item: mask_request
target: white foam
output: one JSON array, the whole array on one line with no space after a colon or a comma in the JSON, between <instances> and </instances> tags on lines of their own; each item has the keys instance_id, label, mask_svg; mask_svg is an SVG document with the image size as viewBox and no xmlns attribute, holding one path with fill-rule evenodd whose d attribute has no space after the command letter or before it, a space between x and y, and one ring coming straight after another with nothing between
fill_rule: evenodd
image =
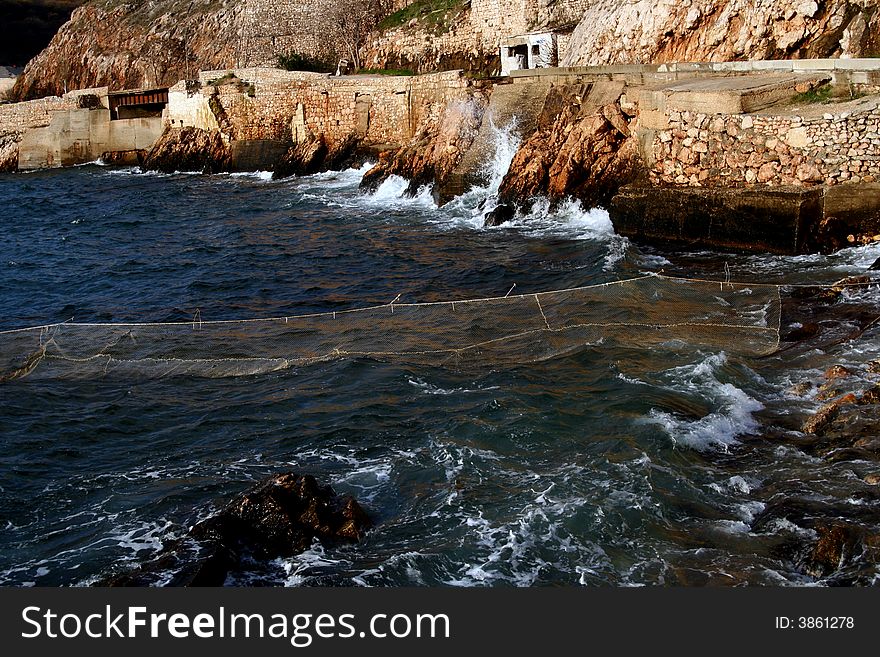
<instances>
[{"instance_id":1,"label":"white foam","mask_svg":"<svg viewBox=\"0 0 880 657\"><path fill-rule=\"evenodd\" d=\"M273 171L255 171L253 172L235 172L228 175L232 178L241 178L254 179L267 182L272 181Z\"/></svg>"},{"instance_id":2,"label":"white foam","mask_svg":"<svg viewBox=\"0 0 880 657\"><path fill-rule=\"evenodd\" d=\"M484 391L498 390L499 386L491 386L483 388L477 387L472 389L468 388L458 388L444 389L424 381L419 378L407 378L409 384L421 390L424 394L433 395L440 395L445 396L449 395L474 393Z\"/></svg>"},{"instance_id":3,"label":"white foam","mask_svg":"<svg viewBox=\"0 0 880 657\"><path fill-rule=\"evenodd\" d=\"M662 427L675 443L700 450L717 449L727 451L730 445L736 443L738 436L755 432L759 425L752 414L764 408L762 403L750 396L746 392L730 383L722 383L717 377L717 371L728 362L724 353L710 356L695 364L671 369L667 373L672 378L670 387L677 392L698 393L702 397L707 397L716 406L716 410L697 420L684 419L667 412L654 409L649 414L647 420Z\"/></svg>"}]
</instances>

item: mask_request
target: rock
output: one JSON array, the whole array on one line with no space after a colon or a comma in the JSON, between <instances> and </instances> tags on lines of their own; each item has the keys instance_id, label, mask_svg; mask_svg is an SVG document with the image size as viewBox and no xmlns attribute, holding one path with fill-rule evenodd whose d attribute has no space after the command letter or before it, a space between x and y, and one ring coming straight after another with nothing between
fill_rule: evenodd
<instances>
[{"instance_id":1,"label":"rock","mask_svg":"<svg viewBox=\"0 0 880 657\"><path fill-rule=\"evenodd\" d=\"M788 388L787 392L790 394L801 397L805 396L811 392L813 388L813 384L808 381L795 384Z\"/></svg>"},{"instance_id":2,"label":"rock","mask_svg":"<svg viewBox=\"0 0 880 657\"><path fill-rule=\"evenodd\" d=\"M808 339L814 337L819 331L819 325L815 322L805 322L800 326L791 330L784 335L782 339L787 342L796 342Z\"/></svg>"},{"instance_id":3,"label":"rock","mask_svg":"<svg viewBox=\"0 0 880 657\"><path fill-rule=\"evenodd\" d=\"M797 13L808 18L813 18L818 11L818 4L813 0L807 0L800 3L797 7Z\"/></svg>"},{"instance_id":4,"label":"rock","mask_svg":"<svg viewBox=\"0 0 880 657\"><path fill-rule=\"evenodd\" d=\"M495 227L512 221L515 215L515 210L513 206L508 204L501 204L485 215L484 222L484 227Z\"/></svg>"},{"instance_id":5,"label":"rock","mask_svg":"<svg viewBox=\"0 0 880 657\"><path fill-rule=\"evenodd\" d=\"M467 101L448 103L439 116L427 116L423 118L410 142L401 148L382 152L378 163L363 177L360 188L373 191L390 176L397 175L407 179L409 183L406 193L414 196L423 186L433 186L436 194L447 182L456 167L470 148L477 136L488 101L484 92L478 89L472 89Z\"/></svg>"},{"instance_id":6,"label":"rock","mask_svg":"<svg viewBox=\"0 0 880 657\"><path fill-rule=\"evenodd\" d=\"M870 271L880 271L880 258L879 258L867 269Z\"/></svg>"},{"instance_id":7,"label":"rock","mask_svg":"<svg viewBox=\"0 0 880 657\"><path fill-rule=\"evenodd\" d=\"M795 175L798 180L803 183L819 183L823 181L824 177L817 167L807 164L800 164L795 171Z\"/></svg>"},{"instance_id":8,"label":"rock","mask_svg":"<svg viewBox=\"0 0 880 657\"><path fill-rule=\"evenodd\" d=\"M872 485L880 485L880 474L874 473L866 475L863 479L867 484Z\"/></svg>"},{"instance_id":9,"label":"rock","mask_svg":"<svg viewBox=\"0 0 880 657\"><path fill-rule=\"evenodd\" d=\"M776 175L776 170L772 162L767 162L761 166L758 172L757 177L757 181L760 183L766 183L772 180Z\"/></svg>"},{"instance_id":10,"label":"rock","mask_svg":"<svg viewBox=\"0 0 880 657\"><path fill-rule=\"evenodd\" d=\"M803 433L818 434L823 433L828 427L838 416L842 407L856 403L857 399L855 395L850 393L824 405L811 417L803 424L802 429Z\"/></svg>"},{"instance_id":11,"label":"rock","mask_svg":"<svg viewBox=\"0 0 880 657\"><path fill-rule=\"evenodd\" d=\"M858 401L858 404L863 405L880 404L880 383L870 388L862 394Z\"/></svg>"},{"instance_id":12,"label":"rock","mask_svg":"<svg viewBox=\"0 0 880 657\"><path fill-rule=\"evenodd\" d=\"M19 143L21 137L21 133L15 132L0 134L0 173L12 173L18 171Z\"/></svg>"},{"instance_id":13,"label":"rock","mask_svg":"<svg viewBox=\"0 0 880 657\"><path fill-rule=\"evenodd\" d=\"M272 175L273 179L280 179L296 175L297 176L311 175L324 170L329 151L323 136L318 136L290 148L276 165Z\"/></svg>"},{"instance_id":14,"label":"rock","mask_svg":"<svg viewBox=\"0 0 880 657\"><path fill-rule=\"evenodd\" d=\"M309 548L316 539L326 544L358 541L372 525L370 518L351 496L339 496L328 486L320 486L312 476L287 473L268 478L252 489L234 498L221 512L195 525L185 538L172 543L152 560L133 571L105 579L99 584L109 586L144 586L166 581L171 585L192 586L219 586L225 582L230 572L240 568L244 558L266 560L291 556Z\"/></svg>"},{"instance_id":15,"label":"rock","mask_svg":"<svg viewBox=\"0 0 880 657\"><path fill-rule=\"evenodd\" d=\"M857 552L863 533L857 528L851 525L839 523L829 525L820 525L816 527L819 539L805 559L803 565L806 572L810 575L817 578L825 578L840 568L843 563Z\"/></svg>"},{"instance_id":16,"label":"rock","mask_svg":"<svg viewBox=\"0 0 880 657\"><path fill-rule=\"evenodd\" d=\"M826 370L824 374L825 379L829 381L845 378L852 376L853 372L844 366L838 365L834 365Z\"/></svg>"},{"instance_id":17,"label":"rock","mask_svg":"<svg viewBox=\"0 0 880 657\"><path fill-rule=\"evenodd\" d=\"M631 136L626 118L615 102L598 107L578 102L579 85L553 87L538 120L538 129L521 144L499 188L499 198L502 203L528 207L535 197L545 196L555 203L567 198L579 199L585 207L607 206L621 186L636 179L642 173L636 137Z\"/></svg>"},{"instance_id":18,"label":"rock","mask_svg":"<svg viewBox=\"0 0 880 657\"><path fill-rule=\"evenodd\" d=\"M329 486L320 486L313 477L288 473L270 478L254 489L236 498L219 514L196 525L191 532L192 538L217 540L223 545L248 548L260 558L267 559L292 555L307 549L315 538L325 541L357 541L371 525L369 518L352 497L338 497Z\"/></svg>"},{"instance_id":19,"label":"rock","mask_svg":"<svg viewBox=\"0 0 880 657\"><path fill-rule=\"evenodd\" d=\"M209 173L215 173L229 170L231 156L229 148L218 131L209 131L189 127L185 128L167 128L143 159L142 167L146 170L155 170L167 173L183 171L195 171Z\"/></svg>"}]
</instances>

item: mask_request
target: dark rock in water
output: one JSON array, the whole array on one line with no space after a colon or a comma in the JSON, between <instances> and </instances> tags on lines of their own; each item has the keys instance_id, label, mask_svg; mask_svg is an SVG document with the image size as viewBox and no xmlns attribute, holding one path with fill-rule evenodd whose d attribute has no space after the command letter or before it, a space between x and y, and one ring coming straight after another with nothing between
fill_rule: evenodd
<instances>
[{"instance_id":1,"label":"dark rock in water","mask_svg":"<svg viewBox=\"0 0 880 657\"><path fill-rule=\"evenodd\" d=\"M325 141L321 136L301 143L289 149L276 165L273 174L273 179L279 179L292 176L312 175L321 171L328 153L328 149Z\"/></svg>"},{"instance_id":2,"label":"dark rock in water","mask_svg":"<svg viewBox=\"0 0 880 657\"><path fill-rule=\"evenodd\" d=\"M147 150L134 150L132 151L115 151L102 153L100 159L104 164L118 166L142 166L147 155Z\"/></svg>"},{"instance_id":3,"label":"dark rock in water","mask_svg":"<svg viewBox=\"0 0 880 657\"><path fill-rule=\"evenodd\" d=\"M219 514L196 525L190 535L197 540L217 541L225 545L246 545L260 558L265 559L292 555L307 549L315 538L327 541L346 540L357 541L371 525L368 516L352 497L338 497L330 486L320 486L313 477L287 473L267 480L254 489L236 498Z\"/></svg>"},{"instance_id":4,"label":"dark rock in water","mask_svg":"<svg viewBox=\"0 0 880 657\"><path fill-rule=\"evenodd\" d=\"M508 204L501 204L484 216L484 227L496 227L513 220L515 215L515 210L513 206Z\"/></svg>"},{"instance_id":5,"label":"dark rock in water","mask_svg":"<svg viewBox=\"0 0 880 657\"><path fill-rule=\"evenodd\" d=\"M360 165L374 154L374 149L362 146L360 140L355 135L349 135L346 139L329 145L322 136L316 137L291 147L287 151L274 166L273 179L280 179L292 176L303 176L328 171L337 171Z\"/></svg>"},{"instance_id":6,"label":"dark rock in water","mask_svg":"<svg viewBox=\"0 0 880 657\"><path fill-rule=\"evenodd\" d=\"M221 586L229 573L238 569L244 556L265 560L294 555L310 547L315 538L327 544L358 541L372 525L368 515L353 497L337 495L330 486L320 486L312 476L288 473L272 477L233 499L220 513L194 526L185 538L173 543L155 558L134 571L109 578L98 584L106 586L139 586L161 584L176 586Z\"/></svg>"},{"instance_id":7,"label":"dark rock in water","mask_svg":"<svg viewBox=\"0 0 880 657\"><path fill-rule=\"evenodd\" d=\"M857 399L855 395L850 393L824 405L812 416L803 424L802 431L806 433L820 434L824 432L827 428L838 416L842 407L847 405L856 403Z\"/></svg>"},{"instance_id":8,"label":"dark rock in water","mask_svg":"<svg viewBox=\"0 0 880 657\"><path fill-rule=\"evenodd\" d=\"M867 269L870 271L880 271L880 258L879 258Z\"/></svg>"},{"instance_id":9,"label":"dark rock in water","mask_svg":"<svg viewBox=\"0 0 880 657\"><path fill-rule=\"evenodd\" d=\"M846 560L850 559L862 550L860 546L863 532L853 526L840 523L829 525L821 525L816 527L819 539L805 559L803 565L805 571L810 575L817 578L827 577L842 566Z\"/></svg>"},{"instance_id":10,"label":"dark rock in water","mask_svg":"<svg viewBox=\"0 0 880 657\"><path fill-rule=\"evenodd\" d=\"M819 331L819 325L815 322L806 322L800 326L791 330L782 337L782 340L786 342L797 342L814 337Z\"/></svg>"},{"instance_id":11,"label":"dark rock in water","mask_svg":"<svg viewBox=\"0 0 880 657\"><path fill-rule=\"evenodd\" d=\"M209 131L188 127L186 128L168 128L150 150L143 159L142 167L146 170L155 170L166 173L172 173L180 171L197 171L207 173L216 173L229 170L231 154L219 131Z\"/></svg>"}]
</instances>

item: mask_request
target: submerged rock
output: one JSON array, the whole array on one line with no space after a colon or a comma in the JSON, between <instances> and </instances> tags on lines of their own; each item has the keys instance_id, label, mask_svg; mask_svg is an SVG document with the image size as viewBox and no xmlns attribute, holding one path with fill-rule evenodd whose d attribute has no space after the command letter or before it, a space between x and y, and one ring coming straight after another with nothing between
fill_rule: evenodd
<instances>
[{"instance_id":1,"label":"submerged rock","mask_svg":"<svg viewBox=\"0 0 880 657\"><path fill-rule=\"evenodd\" d=\"M819 434L823 433L838 416L842 407L856 403L857 399L855 395L850 393L828 403L823 406L803 424L802 430L804 433Z\"/></svg>"},{"instance_id":2,"label":"submerged rock","mask_svg":"<svg viewBox=\"0 0 880 657\"><path fill-rule=\"evenodd\" d=\"M231 501L221 512L195 525L185 538L173 543L152 560L134 571L109 578L99 583L108 586L140 586L162 584L177 586L218 586L223 584L230 572L239 569L244 557L268 560L295 555L309 548L316 539L326 544L358 541L372 525L370 518L353 497L337 495L330 486L319 485L313 476L287 473L271 477Z\"/></svg>"},{"instance_id":3,"label":"submerged rock","mask_svg":"<svg viewBox=\"0 0 880 657\"><path fill-rule=\"evenodd\" d=\"M826 577L842 567L847 560L851 559L861 551L862 532L854 526L841 523L836 523L831 525L821 525L816 528L819 538L804 560L803 565L805 571L810 575L817 578Z\"/></svg>"},{"instance_id":4,"label":"submerged rock","mask_svg":"<svg viewBox=\"0 0 880 657\"><path fill-rule=\"evenodd\" d=\"M486 214L484 218L484 227L494 227L502 225L513 220L515 215L515 208L508 204L502 204Z\"/></svg>"}]
</instances>

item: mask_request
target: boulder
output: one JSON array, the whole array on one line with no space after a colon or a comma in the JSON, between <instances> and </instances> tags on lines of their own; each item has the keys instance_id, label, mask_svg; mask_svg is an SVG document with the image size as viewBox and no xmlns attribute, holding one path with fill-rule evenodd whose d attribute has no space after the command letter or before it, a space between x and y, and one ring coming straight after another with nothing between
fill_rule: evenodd
<instances>
[{"instance_id":1,"label":"boulder","mask_svg":"<svg viewBox=\"0 0 880 657\"><path fill-rule=\"evenodd\" d=\"M372 525L369 516L353 497L337 495L330 486L321 486L312 476L286 473L270 477L248 491L237 496L219 513L195 525L184 538L173 542L157 556L133 571L104 579L97 585L112 586L140 586L162 584L176 586L222 586L230 573L240 569L244 558L267 560L292 556L309 548L316 539L327 545L360 540Z\"/></svg>"},{"instance_id":2,"label":"boulder","mask_svg":"<svg viewBox=\"0 0 880 657\"><path fill-rule=\"evenodd\" d=\"M195 171L207 173L216 173L230 170L230 150L219 131L186 127L184 128L167 128L159 139L144 157L142 167L146 170L155 170L165 173L171 173L183 171Z\"/></svg>"},{"instance_id":3,"label":"boulder","mask_svg":"<svg viewBox=\"0 0 880 657\"><path fill-rule=\"evenodd\" d=\"M515 215L515 210L513 206L506 204L502 204L486 214L484 218L484 227L495 227L512 221Z\"/></svg>"},{"instance_id":4,"label":"boulder","mask_svg":"<svg viewBox=\"0 0 880 657\"><path fill-rule=\"evenodd\" d=\"M855 395L851 393L839 398L824 405L812 416L803 424L802 430L804 433L819 434L823 433L838 416L842 407L847 405L856 403L857 399Z\"/></svg>"}]
</instances>

